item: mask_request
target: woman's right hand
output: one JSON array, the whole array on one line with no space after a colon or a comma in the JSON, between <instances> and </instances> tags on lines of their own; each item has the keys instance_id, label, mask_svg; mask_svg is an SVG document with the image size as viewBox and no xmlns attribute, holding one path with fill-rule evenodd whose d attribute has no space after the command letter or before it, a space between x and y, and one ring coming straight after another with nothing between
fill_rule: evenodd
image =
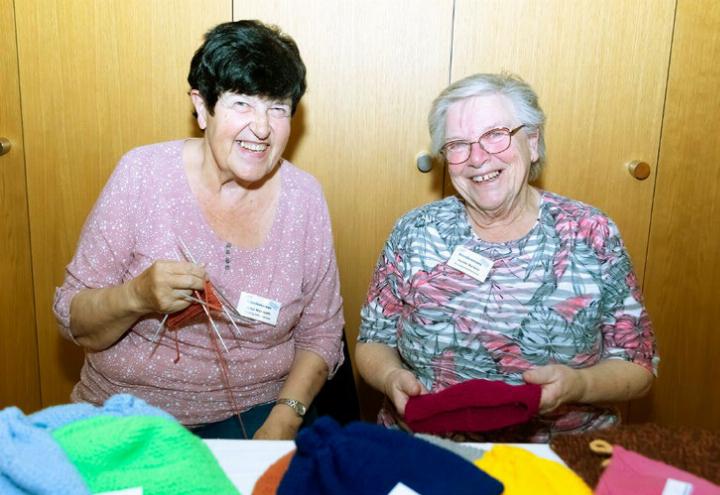
<instances>
[{"instance_id":1,"label":"woman's right hand","mask_svg":"<svg viewBox=\"0 0 720 495\"><path fill-rule=\"evenodd\" d=\"M428 393L427 389L423 386L411 371L403 368L397 368L389 372L386 376L384 382L384 393L392 402L400 415L404 417L405 409L409 397Z\"/></svg>"},{"instance_id":2,"label":"woman's right hand","mask_svg":"<svg viewBox=\"0 0 720 495\"><path fill-rule=\"evenodd\" d=\"M140 313L173 313L183 310L192 303L186 298L192 295L193 291L203 289L206 276L206 272L203 266L187 262L157 260L149 267L129 283L134 302Z\"/></svg>"}]
</instances>

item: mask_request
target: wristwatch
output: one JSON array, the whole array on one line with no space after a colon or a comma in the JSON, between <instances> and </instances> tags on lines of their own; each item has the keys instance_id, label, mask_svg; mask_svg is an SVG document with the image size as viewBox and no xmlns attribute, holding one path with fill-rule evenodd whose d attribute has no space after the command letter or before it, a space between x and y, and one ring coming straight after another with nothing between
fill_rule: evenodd
<instances>
[{"instance_id":1,"label":"wristwatch","mask_svg":"<svg viewBox=\"0 0 720 495\"><path fill-rule=\"evenodd\" d=\"M297 400L284 398L279 398L276 402L276 404L283 404L288 406L292 408L299 417L303 417L305 415L307 408L304 404Z\"/></svg>"}]
</instances>

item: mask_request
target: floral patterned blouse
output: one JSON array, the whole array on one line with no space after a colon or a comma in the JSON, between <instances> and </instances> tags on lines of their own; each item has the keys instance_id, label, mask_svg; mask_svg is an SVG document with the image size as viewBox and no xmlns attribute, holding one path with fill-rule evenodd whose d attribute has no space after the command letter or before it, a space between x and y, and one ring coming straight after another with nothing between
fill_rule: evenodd
<instances>
[{"instance_id":1,"label":"floral patterned blouse","mask_svg":"<svg viewBox=\"0 0 720 495\"><path fill-rule=\"evenodd\" d=\"M638 364L656 374L658 361L653 330L628 256L615 223L594 207L548 192L541 192L540 217L529 233L520 239L501 243L484 242L475 235L469 223L463 201L452 196L411 211L398 221L379 258L361 317L359 341L382 343L397 349L405 364L432 393L468 379L502 380L512 384L523 384L522 372L545 364L561 364L576 368L589 367L604 359L621 359ZM591 405L567 404L523 427L521 440L546 441L556 432L577 432L606 427L619 421L614 410ZM493 266L483 283L448 265L452 253L460 245L491 260ZM394 424L394 411L386 404L378 419L387 425Z\"/></svg>"}]
</instances>

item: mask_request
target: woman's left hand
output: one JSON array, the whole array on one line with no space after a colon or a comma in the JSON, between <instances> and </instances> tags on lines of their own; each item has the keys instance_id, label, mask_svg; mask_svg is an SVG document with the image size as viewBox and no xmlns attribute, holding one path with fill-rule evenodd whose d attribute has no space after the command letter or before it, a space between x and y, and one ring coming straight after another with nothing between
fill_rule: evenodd
<instances>
[{"instance_id":1,"label":"woman's left hand","mask_svg":"<svg viewBox=\"0 0 720 495\"><path fill-rule=\"evenodd\" d=\"M582 375L579 371L567 366L554 364L542 366L527 371L523 373L523 379L528 383L541 385L542 389L539 411L542 414L550 412L565 403L579 401L584 395L585 385L585 381Z\"/></svg>"},{"instance_id":2,"label":"woman's left hand","mask_svg":"<svg viewBox=\"0 0 720 495\"><path fill-rule=\"evenodd\" d=\"M256 432L252 439L265 440L294 440L302 423L302 419L291 409L283 405L276 405L264 423Z\"/></svg>"}]
</instances>

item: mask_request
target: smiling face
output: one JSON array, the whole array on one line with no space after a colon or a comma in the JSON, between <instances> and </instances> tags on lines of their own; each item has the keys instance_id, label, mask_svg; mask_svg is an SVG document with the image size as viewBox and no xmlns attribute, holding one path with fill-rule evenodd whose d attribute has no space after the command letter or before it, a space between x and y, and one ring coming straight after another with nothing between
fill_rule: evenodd
<instances>
[{"instance_id":1,"label":"smiling face","mask_svg":"<svg viewBox=\"0 0 720 495\"><path fill-rule=\"evenodd\" d=\"M470 156L465 162L448 166L450 178L455 188L465 201L470 215L479 214L487 218L499 218L513 215L517 208L523 208L529 187L528 178L531 163L538 159L537 144L537 134L527 134L525 128L519 130L513 137L508 150L495 154L488 154L476 142L481 135L494 128L514 129L522 124L516 116L511 100L499 94L492 94L463 99L450 105L447 112L445 142L460 140L475 142L472 146Z\"/></svg>"},{"instance_id":2,"label":"smiling face","mask_svg":"<svg viewBox=\"0 0 720 495\"><path fill-rule=\"evenodd\" d=\"M257 96L251 96L225 92L218 99L212 115L208 112L202 99L198 92L194 90L190 93L198 115L198 123L205 131L205 141L210 153L206 153L205 162L210 162L217 168L222 182L233 180L244 185L254 184L266 177L280 161L289 138L291 126L291 106L289 101L276 101Z\"/></svg>"}]
</instances>

